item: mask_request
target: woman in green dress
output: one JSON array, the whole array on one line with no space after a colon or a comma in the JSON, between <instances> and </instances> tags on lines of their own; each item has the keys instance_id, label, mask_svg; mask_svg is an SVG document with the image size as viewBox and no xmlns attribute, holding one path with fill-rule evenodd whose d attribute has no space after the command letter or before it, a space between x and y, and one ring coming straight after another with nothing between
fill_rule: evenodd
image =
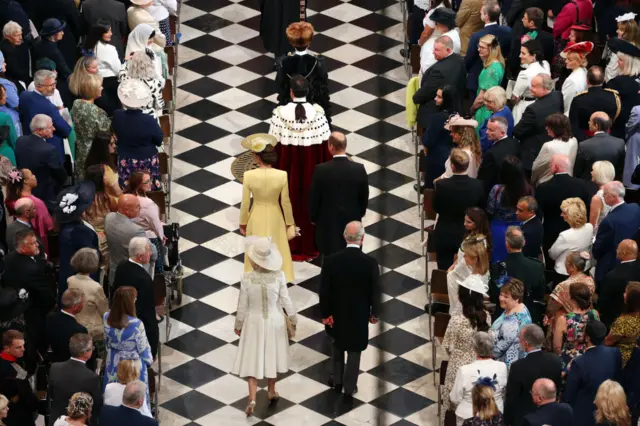
<instances>
[{"instance_id":1,"label":"woman in green dress","mask_svg":"<svg viewBox=\"0 0 640 426\"><path fill-rule=\"evenodd\" d=\"M80 97L73 104L71 114L76 134L76 141L74 161L74 176L77 182L84 180L86 158L96 134L101 131L108 131L111 126L111 121L106 112L94 103L95 99L101 96L102 92L102 83L103 79L99 74L88 74L71 90L75 95Z\"/></svg>"},{"instance_id":2,"label":"woman in green dress","mask_svg":"<svg viewBox=\"0 0 640 426\"><path fill-rule=\"evenodd\" d=\"M9 159L14 167L16 166L15 152L14 152L16 145L16 141L18 137L15 128L12 117L8 114L0 111L0 155Z\"/></svg>"},{"instance_id":3,"label":"woman in green dress","mask_svg":"<svg viewBox=\"0 0 640 426\"><path fill-rule=\"evenodd\" d=\"M484 95L485 91L492 87L500 85L504 76L505 66L505 61L497 38L493 35L488 34L480 38L478 45L479 56L483 62L483 69L479 75L478 84L477 96L472 106L471 110L474 115L474 119L479 123L476 129L477 133L484 122L493 113L485 107L484 102Z\"/></svg>"}]
</instances>

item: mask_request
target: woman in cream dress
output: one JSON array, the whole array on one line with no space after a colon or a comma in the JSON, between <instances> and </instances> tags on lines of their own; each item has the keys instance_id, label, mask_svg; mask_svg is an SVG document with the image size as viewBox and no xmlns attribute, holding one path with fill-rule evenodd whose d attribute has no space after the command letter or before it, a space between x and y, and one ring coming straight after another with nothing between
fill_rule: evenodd
<instances>
[{"instance_id":1,"label":"woman in cream dress","mask_svg":"<svg viewBox=\"0 0 640 426\"><path fill-rule=\"evenodd\" d=\"M573 44L565 49L559 54L566 60L566 68L571 72L564 82L561 90L563 95L564 105L564 111L565 115L569 116L570 107L573 99L577 94L587 90L587 55L592 51L594 46L592 42L586 41Z\"/></svg>"},{"instance_id":2,"label":"woman in cream dress","mask_svg":"<svg viewBox=\"0 0 640 426\"><path fill-rule=\"evenodd\" d=\"M518 75L511 94L511 99L515 104L513 110L514 127L518 123L527 107L535 101L529 89L531 84L531 80L538 74L543 74L550 75L550 68L548 62L544 60L544 55L541 43L534 39L522 43L520 54L520 58L522 69Z\"/></svg>"},{"instance_id":3,"label":"woman in cream dress","mask_svg":"<svg viewBox=\"0 0 640 426\"><path fill-rule=\"evenodd\" d=\"M268 398L270 403L278 400L279 396L275 389L278 373L287 373L289 366L289 336L289 330L283 312L283 307L291 323L292 330L294 334L297 318L288 294L287 284L284 274L281 270L283 259L276 246L269 237L248 237L246 252L253 271L243 274L238 302L236 319L234 327L235 333L240 336L238 350L231 373L248 378L249 396L248 404L245 412L248 417L252 415L256 403L257 381L264 378L268 378Z\"/></svg>"},{"instance_id":4,"label":"woman in cream dress","mask_svg":"<svg viewBox=\"0 0 640 426\"><path fill-rule=\"evenodd\" d=\"M281 254L283 259L282 268L287 282L292 282L294 278L292 258L289 246L287 228L294 227L291 231L295 230L292 208L289 196L289 190L287 172L271 168L277 161L277 155L273 146L277 143L276 137L266 134L256 134L250 136L242 142L243 147L252 150L259 168L244 172L243 181L243 195L240 212L240 230L243 235L250 236L271 237ZM245 271L251 271L252 267L245 253ZM249 208L251 194L253 198L253 204L250 211Z\"/></svg>"}]
</instances>

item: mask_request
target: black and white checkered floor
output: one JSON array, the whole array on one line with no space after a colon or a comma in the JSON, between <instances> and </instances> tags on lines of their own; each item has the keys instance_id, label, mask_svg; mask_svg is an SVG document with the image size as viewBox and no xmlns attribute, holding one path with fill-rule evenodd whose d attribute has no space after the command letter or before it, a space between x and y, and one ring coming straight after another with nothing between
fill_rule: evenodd
<instances>
[{"instance_id":1,"label":"black and white checkered floor","mask_svg":"<svg viewBox=\"0 0 640 426\"><path fill-rule=\"evenodd\" d=\"M259 392L256 416L247 420L243 413L247 400L247 382L229 373L238 347L233 327L243 263L244 241L238 230L241 184L233 179L229 169L235 156L243 152L240 141L249 134L266 131L275 100L273 58L264 53L258 31L260 18L258 0L185 0L181 14L182 43L179 52L181 66L178 76L175 147L174 151L171 220L181 223L181 249L185 272L183 305L171 311L172 330L163 351L164 376L160 396L160 418L163 425L272 425L276 426L373 425L380 414L384 425L436 425L436 393L431 368L431 350L424 311L426 296L423 284L424 260L420 254L420 218L413 186L415 179L413 147L404 112L406 74L399 55L403 31L400 4L393 0L309 0L309 20L317 30L311 49L327 56L335 125L348 135L348 152L369 172L370 202L364 221L366 228L364 250L376 258L384 269L381 283L384 296L382 327L370 327L370 345L363 354L357 392L353 403L348 405L327 386L330 346L319 318L318 301L319 267L312 263L295 263L296 280L289 293L300 314L298 333L291 346L291 371L277 383L281 399L275 407L267 408L265 390Z\"/></svg>"}]
</instances>

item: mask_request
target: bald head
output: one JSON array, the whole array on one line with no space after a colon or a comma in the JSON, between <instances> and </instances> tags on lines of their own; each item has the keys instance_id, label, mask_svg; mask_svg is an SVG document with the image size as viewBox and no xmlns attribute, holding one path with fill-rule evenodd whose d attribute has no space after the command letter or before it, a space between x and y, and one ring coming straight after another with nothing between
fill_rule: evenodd
<instances>
[{"instance_id":1,"label":"bald head","mask_svg":"<svg viewBox=\"0 0 640 426\"><path fill-rule=\"evenodd\" d=\"M537 405L542 405L545 403L552 402L556 400L556 388L555 383L551 380L547 378L540 378L535 381L532 388L533 394L539 396L539 402L535 401Z\"/></svg>"},{"instance_id":2,"label":"bald head","mask_svg":"<svg viewBox=\"0 0 640 426\"><path fill-rule=\"evenodd\" d=\"M138 217L140 210L140 204L138 199L136 195L130 194L125 194L120 196L118 200L118 212L132 219Z\"/></svg>"},{"instance_id":3,"label":"bald head","mask_svg":"<svg viewBox=\"0 0 640 426\"><path fill-rule=\"evenodd\" d=\"M609 132L612 126L612 121L608 114L602 111L597 111L592 114L590 118L589 125L590 130L594 132L597 131Z\"/></svg>"},{"instance_id":4,"label":"bald head","mask_svg":"<svg viewBox=\"0 0 640 426\"><path fill-rule=\"evenodd\" d=\"M569 172L570 163L569 158L565 155L557 154L552 156L550 163L550 170L552 174L565 173Z\"/></svg>"},{"instance_id":5,"label":"bald head","mask_svg":"<svg viewBox=\"0 0 640 426\"><path fill-rule=\"evenodd\" d=\"M617 257L620 261L625 261L636 260L638 255L638 248L637 244L634 240L628 239L624 239L626 240L621 241L618 246L616 251Z\"/></svg>"},{"instance_id":6,"label":"bald head","mask_svg":"<svg viewBox=\"0 0 640 426\"><path fill-rule=\"evenodd\" d=\"M364 237L365 232L364 231L364 227L362 223L358 221L352 221L347 224L344 231L343 235L347 244L356 244L361 245Z\"/></svg>"},{"instance_id":7,"label":"bald head","mask_svg":"<svg viewBox=\"0 0 640 426\"><path fill-rule=\"evenodd\" d=\"M32 199L28 198L20 198L15 202L14 209L17 216L21 217L28 216L29 212L34 209L35 205Z\"/></svg>"},{"instance_id":8,"label":"bald head","mask_svg":"<svg viewBox=\"0 0 640 426\"><path fill-rule=\"evenodd\" d=\"M328 145L332 155L340 155L345 153L347 145L347 140L346 136L342 133L337 131L331 133L328 143Z\"/></svg>"}]
</instances>

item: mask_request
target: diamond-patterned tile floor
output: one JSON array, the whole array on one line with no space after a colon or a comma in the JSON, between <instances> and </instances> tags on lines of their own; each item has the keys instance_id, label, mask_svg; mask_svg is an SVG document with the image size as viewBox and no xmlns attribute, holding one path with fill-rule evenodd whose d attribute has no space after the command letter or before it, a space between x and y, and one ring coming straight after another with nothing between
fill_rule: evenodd
<instances>
[{"instance_id":1,"label":"diamond-patterned tile floor","mask_svg":"<svg viewBox=\"0 0 640 426\"><path fill-rule=\"evenodd\" d=\"M432 357L425 314L424 261L421 255L419 211L413 187L415 176L411 135L404 121L404 88L407 80L398 51L403 40L400 5L396 0L308 0L309 21L317 28L311 49L327 56L335 126L348 134L348 153L369 172L370 202L364 222L367 227L364 249L381 263L383 274L380 282L384 302L380 325L370 327L370 345L362 355L359 390L348 404L327 386L331 346L319 320L318 297L320 267L318 263L295 263L296 279L289 291L300 316L298 333L291 343L291 370L276 385L282 398L275 407L268 407L265 383L260 383L255 417L247 420L243 414L248 393L245 381L229 374L237 348L237 336L232 332L245 246L238 230L241 185L229 174L233 157L243 152L239 142L247 135L268 130L268 120L276 103L272 58L264 52L259 35L259 8L257 0L185 0L182 11L180 62L173 171L171 220L181 223L181 249L185 272L183 305L173 309L171 333L162 353L164 374L160 400L162 425L248 425L271 426L436 425L437 408L431 361Z\"/></svg>"}]
</instances>

